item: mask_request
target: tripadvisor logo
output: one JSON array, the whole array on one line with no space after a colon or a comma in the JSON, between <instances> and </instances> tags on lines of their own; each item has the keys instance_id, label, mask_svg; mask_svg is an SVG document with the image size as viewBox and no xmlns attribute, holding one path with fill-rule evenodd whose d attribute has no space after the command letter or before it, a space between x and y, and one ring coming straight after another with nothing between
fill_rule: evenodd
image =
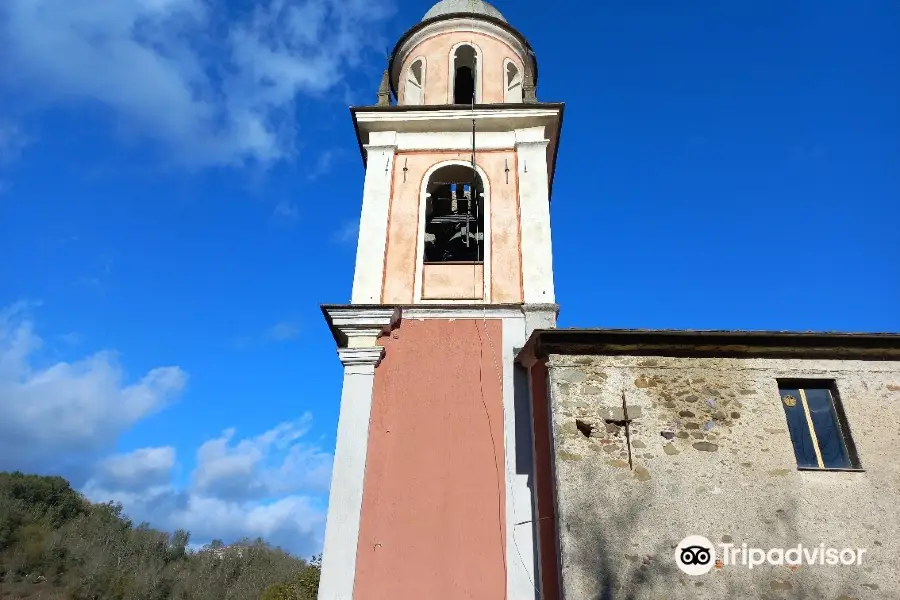
<instances>
[{"instance_id":1,"label":"tripadvisor logo","mask_svg":"<svg viewBox=\"0 0 900 600\"><path fill-rule=\"evenodd\" d=\"M801 544L788 548L772 548L768 550L750 547L746 543L739 546L731 543L720 544L721 559L717 560L716 547L706 537L693 535L685 538L676 547L674 558L679 568L688 575L702 575L707 573L714 567L734 566L738 565L745 566L749 569L764 565L782 565L795 566L803 564L810 565L844 566L861 565L863 556L867 550L863 548L830 548L822 544L815 546L805 546Z\"/></svg>"},{"instance_id":2,"label":"tripadvisor logo","mask_svg":"<svg viewBox=\"0 0 900 600\"><path fill-rule=\"evenodd\" d=\"M702 575L707 573L712 569L715 564L715 549L712 543L706 537L693 535L685 538L677 545L675 552L675 559L678 566L683 572L689 575Z\"/></svg>"}]
</instances>

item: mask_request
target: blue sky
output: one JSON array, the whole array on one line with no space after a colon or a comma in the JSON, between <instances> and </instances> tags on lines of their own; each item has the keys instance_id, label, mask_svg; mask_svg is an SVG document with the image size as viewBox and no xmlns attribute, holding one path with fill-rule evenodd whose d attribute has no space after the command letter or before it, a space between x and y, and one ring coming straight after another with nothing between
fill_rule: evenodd
<instances>
[{"instance_id":1,"label":"blue sky","mask_svg":"<svg viewBox=\"0 0 900 600\"><path fill-rule=\"evenodd\" d=\"M320 549L342 369L317 305L349 300L363 173L347 106L374 102L386 49L428 10L429 2L377 0L122 0L5 0L0 12L0 265L0 468L62 473L93 499L122 501L130 515L164 528L189 527L196 542L260 535L305 556ZM496 6L533 42L540 64L539 99L568 103L552 207L557 294L561 326L900 331L900 5L890 0L845 2L574 2L553 16L545 3L497 0Z\"/></svg>"}]
</instances>

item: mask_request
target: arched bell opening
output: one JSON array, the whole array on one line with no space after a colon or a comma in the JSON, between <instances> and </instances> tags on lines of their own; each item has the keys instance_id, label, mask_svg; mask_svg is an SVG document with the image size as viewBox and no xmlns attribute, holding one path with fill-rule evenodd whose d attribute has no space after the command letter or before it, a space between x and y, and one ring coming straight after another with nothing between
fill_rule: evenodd
<instances>
[{"instance_id":1,"label":"arched bell opening","mask_svg":"<svg viewBox=\"0 0 900 600\"><path fill-rule=\"evenodd\" d=\"M437 170L432 174L426 188L425 211L425 241L423 258L425 263L456 262L484 262L484 238L484 185L479 174L470 167L459 165L448 165Z\"/></svg>"}]
</instances>

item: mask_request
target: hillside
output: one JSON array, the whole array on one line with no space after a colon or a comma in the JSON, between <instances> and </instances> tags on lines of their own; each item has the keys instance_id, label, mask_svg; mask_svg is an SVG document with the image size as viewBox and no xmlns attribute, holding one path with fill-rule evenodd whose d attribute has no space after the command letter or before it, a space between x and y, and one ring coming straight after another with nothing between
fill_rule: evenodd
<instances>
[{"instance_id":1,"label":"hillside","mask_svg":"<svg viewBox=\"0 0 900 600\"><path fill-rule=\"evenodd\" d=\"M189 532L179 530L171 534L153 529L145 524L135 525L123 515L120 504L92 504L74 490L64 478L27 475L17 473L0 473L0 599L18 598L37 600L315 600L319 577L318 561L305 562L259 540L245 540L228 547L216 542L197 552L188 550Z\"/></svg>"}]
</instances>

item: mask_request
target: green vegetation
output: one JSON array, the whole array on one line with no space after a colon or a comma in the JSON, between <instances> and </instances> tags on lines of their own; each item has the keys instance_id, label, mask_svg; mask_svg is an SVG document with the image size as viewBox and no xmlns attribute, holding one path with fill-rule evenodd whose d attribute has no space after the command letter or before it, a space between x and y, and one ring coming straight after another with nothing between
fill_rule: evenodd
<instances>
[{"instance_id":1,"label":"green vegetation","mask_svg":"<svg viewBox=\"0 0 900 600\"><path fill-rule=\"evenodd\" d=\"M315 600L319 578L319 560L302 561L260 540L245 540L227 547L217 540L196 553L188 549L189 533L181 530L171 534L152 529L146 524L135 525L123 515L121 504L92 504L74 490L64 478L27 475L17 473L0 473L0 598L4 600L18 598L33 600Z\"/></svg>"}]
</instances>

